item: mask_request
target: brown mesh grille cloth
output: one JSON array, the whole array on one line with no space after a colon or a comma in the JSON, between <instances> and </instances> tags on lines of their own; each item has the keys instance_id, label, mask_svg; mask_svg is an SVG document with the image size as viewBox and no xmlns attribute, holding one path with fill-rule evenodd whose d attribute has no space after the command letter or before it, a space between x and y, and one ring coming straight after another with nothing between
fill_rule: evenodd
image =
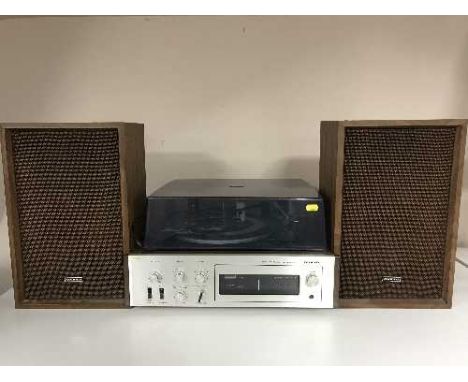
<instances>
[{"instance_id":1,"label":"brown mesh grille cloth","mask_svg":"<svg viewBox=\"0 0 468 382\"><path fill-rule=\"evenodd\" d=\"M452 162L456 132L454 128L417 127L413 128L346 128L343 189L340 298L441 298L443 293L444 261L446 245L447 224ZM401 277L401 282L390 282L389 277Z\"/></svg>"},{"instance_id":2,"label":"brown mesh grille cloth","mask_svg":"<svg viewBox=\"0 0 468 382\"><path fill-rule=\"evenodd\" d=\"M20 231L24 286L24 298L34 300L63 299L124 299L123 249L121 212L119 150L118 133L116 129L14 129L11 133ZM82 283L72 283L63 281L69 277L82 277Z\"/></svg>"}]
</instances>

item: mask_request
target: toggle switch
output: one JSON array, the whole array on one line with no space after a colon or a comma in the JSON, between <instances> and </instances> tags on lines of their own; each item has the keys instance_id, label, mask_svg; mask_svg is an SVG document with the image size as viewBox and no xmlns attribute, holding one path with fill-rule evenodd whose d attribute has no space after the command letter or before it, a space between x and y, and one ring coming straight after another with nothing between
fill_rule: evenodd
<instances>
[{"instance_id":1,"label":"toggle switch","mask_svg":"<svg viewBox=\"0 0 468 382\"><path fill-rule=\"evenodd\" d=\"M200 291L198 299L198 303L204 303L205 301L205 291Z\"/></svg>"}]
</instances>

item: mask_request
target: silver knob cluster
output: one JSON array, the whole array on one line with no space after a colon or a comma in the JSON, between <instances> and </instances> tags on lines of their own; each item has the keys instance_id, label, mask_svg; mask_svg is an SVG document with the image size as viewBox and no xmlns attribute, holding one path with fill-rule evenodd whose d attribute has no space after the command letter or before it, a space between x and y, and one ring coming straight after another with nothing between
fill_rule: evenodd
<instances>
[{"instance_id":1,"label":"silver knob cluster","mask_svg":"<svg viewBox=\"0 0 468 382\"><path fill-rule=\"evenodd\" d=\"M194 276L194 280L196 284L202 285L206 283L208 279L208 277L207 272L203 271L197 271ZM178 283L182 283L187 281L187 275L183 269L176 269L174 272L174 280Z\"/></svg>"}]
</instances>

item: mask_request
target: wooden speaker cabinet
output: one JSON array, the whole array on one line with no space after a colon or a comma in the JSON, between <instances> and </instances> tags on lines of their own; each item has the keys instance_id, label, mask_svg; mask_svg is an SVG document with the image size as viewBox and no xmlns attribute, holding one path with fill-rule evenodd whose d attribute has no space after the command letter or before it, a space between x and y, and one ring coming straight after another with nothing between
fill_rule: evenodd
<instances>
[{"instance_id":1,"label":"wooden speaker cabinet","mask_svg":"<svg viewBox=\"0 0 468 382\"><path fill-rule=\"evenodd\" d=\"M451 307L454 268L467 120L446 120L414 121L349 121L321 122L320 190L326 201L330 233L330 246L339 259L339 285L337 307L346 307L447 308Z\"/></svg>"},{"instance_id":2,"label":"wooden speaker cabinet","mask_svg":"<svg viewBox=\"0 0 468 382\"><path fill-rule=\"evenodd\" d=\"M144 214L146 193L144 135L143 125L122 123L53 123L29 124L5 123L0 126L4 171L6 200L15 301L17 308L108 308L129 306L127 256L132 245L131 230L133 222Z\"/></svg>"}]
</instances>

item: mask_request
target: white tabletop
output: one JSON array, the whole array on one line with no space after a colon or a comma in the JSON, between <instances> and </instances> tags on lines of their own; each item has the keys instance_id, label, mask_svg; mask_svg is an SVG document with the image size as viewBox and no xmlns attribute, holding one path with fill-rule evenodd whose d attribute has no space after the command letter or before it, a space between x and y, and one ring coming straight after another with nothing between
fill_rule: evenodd
<instances>
[{"instance_id":1,"label":"white tabletop","mask_svg":"<svg viewBox=\"0 0 468 382\"><path fill-rule=\"evenodd\" d=\"M456 364L468 364L468 269L457 263L453 308L449 310L394 310L372 309L326 310L275 309L263 308L253 309L139 308L116 310L14 310L12 289L0 296L0 364L70 365L246 365L323 364L327 365ZM467 259L468 251L459 250L459 256Z\"/></svg>"}]
</instances>

